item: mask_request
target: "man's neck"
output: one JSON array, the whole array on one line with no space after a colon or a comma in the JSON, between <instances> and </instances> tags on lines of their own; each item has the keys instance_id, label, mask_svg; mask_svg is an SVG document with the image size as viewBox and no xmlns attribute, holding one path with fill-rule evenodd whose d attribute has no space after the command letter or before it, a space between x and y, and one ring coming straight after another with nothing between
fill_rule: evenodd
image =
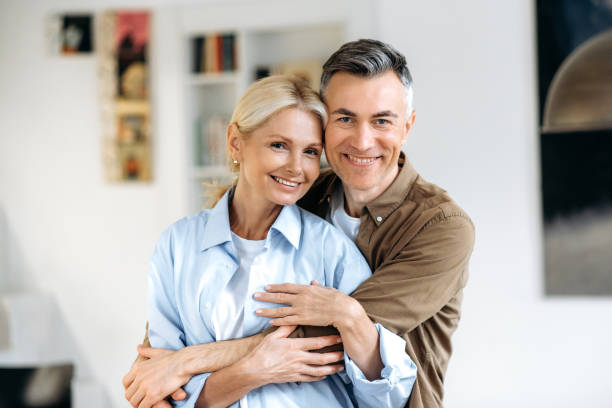
<instances>
[{"instance_id":1,"label":"man's neck","mask_svg":"<svg viewBox=\"0 0 612 408\"><path fill-rule=\"evenodd\" d=\"M344 206L346 213L352 217L360 217L364 208L367 205L382 195L393 182L399 173L399 165L394 172L389 174L377 185L372 188L365 190L363 190L352 188L343 182L342 185L344 192Z\"/></svg>"}]
</instances>

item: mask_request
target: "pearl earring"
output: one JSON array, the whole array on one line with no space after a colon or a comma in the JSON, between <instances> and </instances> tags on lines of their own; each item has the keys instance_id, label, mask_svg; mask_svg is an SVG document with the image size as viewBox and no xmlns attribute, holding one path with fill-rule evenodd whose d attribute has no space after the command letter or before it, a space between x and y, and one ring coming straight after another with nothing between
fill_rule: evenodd
<instances>
[{"instance_id":1,"label":"pearl earring","mask_svg":"<svg viewBox=\"0 0 612 408\"><path fill-rule=\"evenodd\" d=\"M238 161L234 159L233 162L234 165L238 165Z\"/></svg>"}]
</instances>

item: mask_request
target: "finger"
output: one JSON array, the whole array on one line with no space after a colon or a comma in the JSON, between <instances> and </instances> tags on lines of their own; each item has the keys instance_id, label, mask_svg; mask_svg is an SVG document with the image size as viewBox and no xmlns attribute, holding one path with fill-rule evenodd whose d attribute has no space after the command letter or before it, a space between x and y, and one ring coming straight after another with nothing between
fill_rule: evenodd
<instances>
[{"instance_id":1,"label":"finger","mask_svg":"<svg viewBox=\"0 0 612 408\"><path fill-rule=\"evenodd\" d=\"M126 399L126 400L131 401L132 398L136 392L138 388L132 381L132 383L126 390L124 395Z\"/></svg>"},{"instance_id":2,"label":"finger","mask_svg":"<svg viewBox=\"0 0 612 408\"><path fill-rule=\"evenodd\" d=\"M344 360L344 352L313 353L308 352L304 362L310 365L326 365L339 362Z\"/></svg>"},{"instance_id":3,"label":"finger","mask_svg":"<svg viewBox=\"0 0 612 408\"><path fill-rule=\"evenodd\" d=\"M175 400L175 401L179 401L185 399L187 395L185 391L182 388L175 391L175 392L171 394L171 398Z\"/></svg>"},{"instance_id":4,"label":"finger","mask_svg":"<svg viewBox=\"0 0 612 408\"><path fill-rule=\"evenodd\" d=\"M126 390L133 381L135 376L135 374L133 368L123 377L122 382L123 385Z\"/></svg>"},{"instance_id":5,"label":"finger","mask_svg":"<svg viewBox=\"0 0 612 408\"><path fill-rule=\"evenodd\" d=\"M314 280L310 283L314 286L318 286L321 287L322 285L316 280Z\"/></svg>"},{"instance_id":6,"label":"finger","mask_svg":"<svg viewBox=\"0 0 612 408\"><path fill-rule=\"evenodd\" d=\"M276 308L267 308L257 309L256 312L257 315L265 317L285 317L293 314L293 309L290 307L280 307Z\"/></svg>"},{"instance_id":7,"label":"finger","mask_svg":"<svg viewBox=\"0 0 612 408\"><path fill-rule=\"evenodd\" d=\"M168 350L159 348L156 348L145 346L141 344L140 343L137 347L137 351L140 355L144 357L151 358L155 357L161 354L164 354L168 352Z\"/></svg>"},{"instance_id":8,"label":"finger","mask_svg":"<svg viewBox=\"0 0 612 408\"><path fill-rule=\"evenodd\" d=\"M297 326L293 325L295 326L283 326L279 328L275 331L267 335L273 338L284 338L288 336L295 330Z\"/></svg>"},{"instance_id":9,"label":"finger","mask_svg":"<svg viewBox=\"0 0 612 408\"><path fill-rule=\"evenodd\" d=\"M145 396L143 391L137 390L135 394L129 399L130 404L135 408L139 407L140 403L144 397Z\"/></svg>"},{"instance_id":10,"label":"finger","mask_svg":"<svg viewBox=\"0 0 612 408\"><path fill-rule=\"evenodd\" d=\"M341 337L336 335L332 335L328 336L324 336L308 338L302 338L290 339L295 342L297 347L298 348L305 351L312 350L316 350L341 343L342 341ZM289 326L282 326L277 330L280 330Z\"/></svg>"},{"instance_id":11,"label":"finger","mask_svg":"<svg viewBox=\"0 0 612 408\"><path fill-rule=\"evenodd\" d=\"M274 319L270 321L269 322L270 325L275 326L300 325L308 325L310 322L300 317L295 315L291 315L286 317Z\"/></svg>"},{"instance_id":12,"label":"finger","mask_svg":"<svg viewBox=\"0 0 612 408\"><path fill-rule=\"evenodd\" d=\"M283 293L274 293L258 292L254 294L254 298L259 301L271 303L276 303L280 304L291 305L293 301L295 295L291 294Z\"/></svg>"},{"instance_id":13,"label":"finger","mask_svg":"<svg viewBox=\"0 0 612 408\"><path fill-rule=\"evenodd\" d=\"M344 366L341 364L335 364L337 365L332 365L316 366L306 365L299 370L299 373L302 374L311 376L316 377L331 375L335 374L343 370Z\"/></svg>"},{"instance_id":14,"label":"finger","mask_svg":"<svg viewBox=\"0 0 612 408\"><path fill-rule=\"evenodd\" d=\"M138 406L138 408L151 408L154 402L155 402L153 399L152 401L150 397L145 396L145 397L140 403Z\"/></svg>"},{"instance_id":15,"label":"finger","mask_svg":"<svg viewBox=\"0 0 612 408\"><path fill-rule=\"evenodd\" d=\"M164 400L163 400L156 403L151 407L154 408L172 408L171 404L168 401Z\"/></svg>"},{"instance_id":16,"label":"finger","mask_svg":"<svg viewBox=\"0 0 612 408\"><path fill-rule=\"evenodd\" d=\"M278 293L280 292L290 294L297 294L302 292L307 289L309 285L304 285L289 283L282 284L270 284L265 286L265 291L273 293Z\"/></svg>"}]
</instances>

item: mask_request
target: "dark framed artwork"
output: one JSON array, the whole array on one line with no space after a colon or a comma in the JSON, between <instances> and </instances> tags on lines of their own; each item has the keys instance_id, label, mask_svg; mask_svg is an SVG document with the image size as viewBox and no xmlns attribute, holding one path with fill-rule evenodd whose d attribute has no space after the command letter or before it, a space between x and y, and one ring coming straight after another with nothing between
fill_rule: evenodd
<instances>
[{"instance_id":1,"label":"dark framed artwork","mask_svg":"<svg viewBox=\"0 0 612 408\"><path fill-rule=\"evenodd\" d=\"M545 269L545 291L547 295L612 295L612 2L599 0L537 0L538 71L539 89L541 181Z\"/></svg>"},{"instance_id":2,"label":"dark framed artwork","mask_svg":"<svg viewBox=\"0 0 612 408\"><path fill-rule=\"evenodd\" d=\"M91 54L94 48L93 25L94 17L90 14L54 14L49 16L47 23L47 39L49 50L51 55L72 55Z\"/></svg>"}]
</instances>

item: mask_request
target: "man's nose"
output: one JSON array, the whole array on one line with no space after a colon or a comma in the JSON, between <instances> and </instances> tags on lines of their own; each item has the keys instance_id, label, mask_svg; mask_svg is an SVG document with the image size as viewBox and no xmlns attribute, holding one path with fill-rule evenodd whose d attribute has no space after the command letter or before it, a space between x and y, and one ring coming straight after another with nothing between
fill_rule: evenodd
<instances>
[{"instance_id":1,"label":"man's nose","mask_svg":"<svg viewBox=\"0 0 612 408\"><path fill-rule=\"evenodd\" d=\"M352 147L360 151L366 151L373 147L374 147L374 141L375 141L372 129L370 128L368 123L363 123L356 127L355 133L351 141Z\"/></svg>"}]
</instances>

